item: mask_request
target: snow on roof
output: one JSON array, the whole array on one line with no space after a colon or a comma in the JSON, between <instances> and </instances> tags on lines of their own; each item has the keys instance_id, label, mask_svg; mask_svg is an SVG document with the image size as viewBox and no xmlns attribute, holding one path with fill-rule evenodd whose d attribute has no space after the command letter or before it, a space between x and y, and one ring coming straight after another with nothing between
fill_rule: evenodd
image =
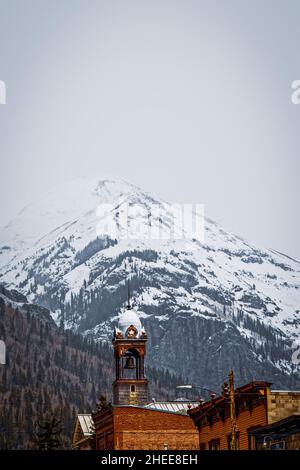
<instances>
[{"instance_id":1,"label":"snow on roof","mask_svg":"<svg viewBox=\"0 0 300 470\"><path fill-rule=\"evenodd\" d=\"M92 417L90 414L79 414L78 416L78 420L80 424L81 429L84 436L90 436L94 433L92 432L94 424Z\"/></svg>"},{"instance_id":2,"label":"snow on roof","mask_svg":"<svg viewBox=\"0 0 300 470\"><path fill-rule=\"evenodd\" d=\"M118 325L123 334L125 334L128 327L132 325L137 329L139 335L142 327L141 322L136 312L132 309L127 309L121 313L119 317L119 321Z\"/></svg>"},{"instance_id":3,"label":"snow on roof","mask_svg":"<svg viewBox=\"0 0 300 470\"><path fill-rule=\"evenodd\" d=\"M146 405L145 407L147 408L159 410L163 411L167 411L185 414L188 410L197 407L199 404L199 402L179 402L175 401L177 402L152 402Z\"/></svg>"}]
</instances>

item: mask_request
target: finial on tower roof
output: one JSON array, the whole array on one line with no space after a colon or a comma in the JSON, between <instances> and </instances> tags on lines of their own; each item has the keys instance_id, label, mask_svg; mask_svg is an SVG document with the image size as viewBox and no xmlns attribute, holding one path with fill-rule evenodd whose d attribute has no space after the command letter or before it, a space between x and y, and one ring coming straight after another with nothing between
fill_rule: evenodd
<instances>
[{"instance_id":1,"label":"finial on tower roof","mask_svg":"<svg viewBox=\"0 0 300 470\"><path fill-rule=\"evenodd\" d=\"M128 300L127 309L130 310L131 310L130 297L130 284L129 277L127 282L128 286Z\"/></svg>"}]
</instances>

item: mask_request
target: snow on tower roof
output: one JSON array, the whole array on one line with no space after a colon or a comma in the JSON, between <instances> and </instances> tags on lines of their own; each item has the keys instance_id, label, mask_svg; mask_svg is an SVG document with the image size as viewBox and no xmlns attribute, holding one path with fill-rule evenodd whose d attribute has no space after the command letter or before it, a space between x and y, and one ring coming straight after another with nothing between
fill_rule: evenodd
<instances>
[{"instance_id":1,"label":"snow on tower roof","mask_svg":"<svg viewBox=\"0 0 300 470\"><path fill-rule=\"evenodd\" d=\"M131 309L127 309L120 314L119 319L118 327L123 334L124 335L125 335L127 330L130 326L134 326L137 329L138 335L141 333L142 327L141 322L137 314L134 310L130 308Z\"/></svg>"}]
</instances>

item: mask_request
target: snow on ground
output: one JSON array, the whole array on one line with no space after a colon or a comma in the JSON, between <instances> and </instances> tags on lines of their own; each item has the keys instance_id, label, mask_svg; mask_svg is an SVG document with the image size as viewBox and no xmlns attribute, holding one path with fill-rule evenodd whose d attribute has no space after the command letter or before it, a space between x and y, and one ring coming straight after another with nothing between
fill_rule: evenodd
<instances>
[{"instance_id":1,"label":"snow on ground","mask_svg":"<svg viewBox=\"0 0 300 470\"><path fill-rule=\"evenodd\" d=\"M205 218L205 238L203 243L190 240L169 239L172 212L169 204L154 197L123 180L104 180L79 178L65 185L59 186L36 202L27 206L0 233L0 281L23 291L33 301L36 296L45 294L54 286L64 286L67 290L65 301L70 301L71 292L77 294L85 285L88 291L104 285L113 292L119 287L108 282L111 275L116 274L126 277L126 259L118 266L115 261L123 252L151 250L157 254L157 261L148 261L132 256L137 269L145 275L156 276L160 283L161 288L147 287L135 299L137 307L150 306L157 307L164 302L172 302L180 309L185 308L194 316L209 314L221 316L222 306L205 292L205 288L234 299L234 309L240 309L263 322L281 330L296 341L299 336L300 280L300 263L274 251L265 249L227 232L214 221ZM117 236L118 243L92 255L83 263L78 265L76 255L96 239L100 204L111 204L111 209L106 221L117 221L120 210L128 203L144 207L136 211L136 217L129 217L130 226L139 223L141 232L149 232L149 214L154 208L162 211L161 222L158 218L152 220L152 229L161 230L161 239L122 239L127 228L122 225ZM266 308L255 308L244 300L247 295L261 299ZM90 276L104 264L110 265L89 284ZM190 289L184 285L187 276L191 276L195 284ZM168 278L178 279L176 287L168 285ZM246 331L242 331L245 336L250 334ZM108 233L113 239L115 234ZM35 291L31 286L35 284Z\"/></svg>"}]
</instances>

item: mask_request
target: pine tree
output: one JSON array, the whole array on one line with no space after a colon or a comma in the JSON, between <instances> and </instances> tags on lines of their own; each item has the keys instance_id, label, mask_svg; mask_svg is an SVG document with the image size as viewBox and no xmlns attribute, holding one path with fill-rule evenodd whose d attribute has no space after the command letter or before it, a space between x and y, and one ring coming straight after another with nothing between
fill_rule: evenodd
<instances>
[{"instance_id":1,"label":"pine tree","mask_svg":"<svg viewBox=\"0 0 300 470\"><path fill-rule=\"evenodd\" d=\"M36 421L36 430L33 437L33 442L38 449L39 450L58 450L62 448L61 439L62 428L61 421L54 416L50 416L41 421Z\"/></svg>"},{"instance_id":2,"label":"pine tree","mask_svg":"<svg viewBox=\"0 0 300 470\"><path fill-rule=\"evenodd\" d=\"M110 407L110 403L107 400L107 399L106 395L102 394L100 394L99 400L96 404L96 410L99 411L100 411L106 408Z\"/></svg>"}]
</instances>

